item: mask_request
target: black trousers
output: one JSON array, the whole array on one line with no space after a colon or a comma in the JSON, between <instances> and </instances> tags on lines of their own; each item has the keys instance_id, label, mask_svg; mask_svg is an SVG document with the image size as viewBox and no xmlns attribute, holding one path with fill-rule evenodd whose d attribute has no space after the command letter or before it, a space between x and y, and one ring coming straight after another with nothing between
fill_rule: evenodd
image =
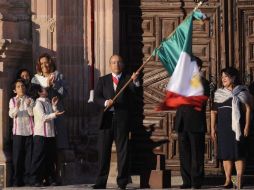
<instances>
[{"instance_id":1,"label":"black trousers","mask_svg":"<svg viewBox=\"0 0 254 190\"><path fill-rule=\"evenodd\" d=\"M53 137L33 136L33 141L34 145L32 158L31 175L31 184L37 183L41 183L45 178L46 182L48 180L56 181L56 142L55 137L54 137Z\"/></svg>"},{"instance_id":2,"label":"black trousers","mask_svg":"<svg viewBox=\"0 0 254 190\"><path fill-rule=\"evenodd\" d=\"M205 139L205 133L196 133L184 131L180 133L178 133L179 144L180 162L180 167L181 175L183 180L183 184L186 185L193 186L197 186L202 185L204 176L204 161Z\"/></svg>"},{"instance_id":3,"label":"black trousers","mask_svg":"<svg viewBox=\"0 0 254 190\"><path fill-rule=\"evenodd\" d=\"M27 184L29 183L30 173L30 169L32 157L32 148L33 140L32 136L26 136L14 135L13 138L13 166L14 170L13 175L13 183L17 185L22 185L23 183Z\"/></svg>"},{"instance_id":4,"label":"black trousers","mask_svg":"<svg viewBox=\"0 0 254 190\"><path fill-rule=\"evenodd\" d=\"M111 155L111 151L113 140L115 141L117 154L117 165L118 171L117 182L118 186L126 186L128 182L128 131L125 126L124 128L121 124L121 121L117 121L115 114L113 114L112 117L112 123L110 127L105 129L100 129L99 136L99 171L98 176L96 180L96 185L103 187L106 187L109 172L110 166Z\"/></svg>"}]
</instances>

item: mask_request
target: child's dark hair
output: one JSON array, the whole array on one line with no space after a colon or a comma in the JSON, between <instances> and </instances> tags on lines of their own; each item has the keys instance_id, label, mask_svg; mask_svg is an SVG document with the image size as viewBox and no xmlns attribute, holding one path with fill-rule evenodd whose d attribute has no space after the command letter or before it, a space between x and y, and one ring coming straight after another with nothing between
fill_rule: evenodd
<instances>
[{"instance_id":1,"label":"child's dark hair","mask_svg":"<svg viewBox=\"0 0 254 190\"><path fill-rule=\"evenodd\" d=\"M21 76L22 72L27 72L29 75L31 80L31 76L32 76L30 71L27 69L21 69L17 72L16 79L21 79Z\"/></svg>"},{"instance_id":2,"label":"child's dark hair","mask_svg":"<svg viewBox=\"0 0 254 190\"><path fill-rule=\"evenodd\" d=\"M38 98L39 98L39 93L42 92L43 88L43 87L38 84L33 84L31 87L30 92L31 90L31 97L34 101L35 100Z\"/></svg>"},{"instance_id":3,"label":"child's dark hair","mask_svg":"<svg viewBox=\"0 0 254 190\"><path fill-rule=\"evenodd\" d=\"M16 88L16 84L19 82L24 84L25 87L25 83L24 80L20 79L17 79L17 80L13 82L12 87L13 90L17 89Z\"/></svg>"}]
</instances>

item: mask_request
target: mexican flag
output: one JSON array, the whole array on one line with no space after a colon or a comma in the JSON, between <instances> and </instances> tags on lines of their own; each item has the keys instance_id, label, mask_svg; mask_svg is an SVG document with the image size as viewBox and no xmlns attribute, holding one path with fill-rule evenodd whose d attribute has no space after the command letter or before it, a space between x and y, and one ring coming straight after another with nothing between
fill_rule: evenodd
<instances>
[{"instance_id":1,"label":"mexican flag","mask_svg":"<svg viewBox=\"0 0 254 190\"><path fill-rule=\"evenodd\" d=\"M171 77L168 84L166 88L166 96L164 101L160 107L159 110L171 109L175 109L182 105L187 105L194 106L196 110L201 110L203 103L209 98L206 96L204 96L204 91L200 76L199 69L195 60L192 60L192 40L193 20L196 19L200 20L204 18L204 16L200 11L195 11L185 19L185 21L178 26L172 36L171 36L161 43L160 47L154 50L153 55L157 54L160 60L168 72Z\"/></svg>"}]
</instances>

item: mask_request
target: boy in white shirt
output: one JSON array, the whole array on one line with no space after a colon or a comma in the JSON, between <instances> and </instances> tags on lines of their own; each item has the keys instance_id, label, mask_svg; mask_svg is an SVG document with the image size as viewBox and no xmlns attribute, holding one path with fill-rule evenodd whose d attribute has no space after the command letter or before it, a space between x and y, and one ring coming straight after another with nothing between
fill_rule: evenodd
<instances>
[{"instance_id":1,"label":"boy in white shirt","mask_svg":"<svg viewBox=\"0 0 254 190\"><path fill-rule=\"evenodd\" d=\"M13 170L14 168L13 177L13 186L22 186L29 183L30 167L32 158L33 126L33 109L34 101L24 93L26 92L25 83L19 78L14 84L14 92L16 96L10 99L9 106L9 115L13 120L13 127L12 131L13 135Z\"/></svg>"},{"instance_id":2,"label":"boy in white shirt","mask_svg":"<svg viewBox=\"0 0 254 190\"><path fill-rule=\"evenodd\" d=\"M34 145L33 152L31 172L31 186L42 186L44 181L48 185L56 185L56 172L55 168L56 160L56 147L55 134L54 119L58 116L62 115L65 111L61 112L57 111L56 104L57 106L58 100L57 96L53 98L51 103L47 97L48 95L47 90L39 85L33 86L34 92L39 96L36 100L35 105L33 109L34 115L34 136L33 141Z\"/></svg>"}]
</instances>

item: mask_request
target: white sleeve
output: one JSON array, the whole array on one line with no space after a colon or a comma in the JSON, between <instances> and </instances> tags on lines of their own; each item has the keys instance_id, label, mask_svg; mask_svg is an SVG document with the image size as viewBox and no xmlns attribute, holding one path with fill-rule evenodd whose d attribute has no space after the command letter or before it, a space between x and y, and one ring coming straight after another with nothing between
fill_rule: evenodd
<instances>
[{"instance_id":1,"label":"white sleeve","mask_svg":"<svg viewBox=\"0 0 254 190\"><path fill-rule=\"evenodd\" d=\"M19 112L19 109L17 107L16 108L14 104L13 99L10 99L9 106L9 116L12 118L16 117L18 112Z\"/></svg>"},{"instance_id":2,"label":"white sleeve","mask_svg":"<svg viewBox=\"0 0 254 190\"><path fill-rule=\"evenodd\" d=\"M56 105L52 105L52 108L54 112L55 112L59 111Z\"/></svg>"},{"instance_id":3,"label":"white sleeve","mask_svg":"<svg viewBox=\"0 0 254 190\"><path fill-rule=\"evenodd\" d=\"M56 114L54 113L46 114L44 110L44 108L41 102L37 101L36 102L35 107L33 109L34 115L40 118L40 121L43 122L52 120L56 118Z\"/></svg>"},{"instance_id":4,"label":"white sleeve","mask_svg":"<svg viewBox=\"0 0 254 190\"><path fill-rule=\"evenodd\" d=\"M140 83L139 80L135 80L135 82L133 79L133 85L134 83L135 87L140 87Z\"/></svg>"},{"instance_id":5,"label":"white sleeve","mask_svg":"<svg viewBox=\"0 0 254 190\"><path fill-rule=\"evenodd\" d=\"M104 104L105 107L107 107L108 100L106 100Z\"/></svg>"}]
</instances>

